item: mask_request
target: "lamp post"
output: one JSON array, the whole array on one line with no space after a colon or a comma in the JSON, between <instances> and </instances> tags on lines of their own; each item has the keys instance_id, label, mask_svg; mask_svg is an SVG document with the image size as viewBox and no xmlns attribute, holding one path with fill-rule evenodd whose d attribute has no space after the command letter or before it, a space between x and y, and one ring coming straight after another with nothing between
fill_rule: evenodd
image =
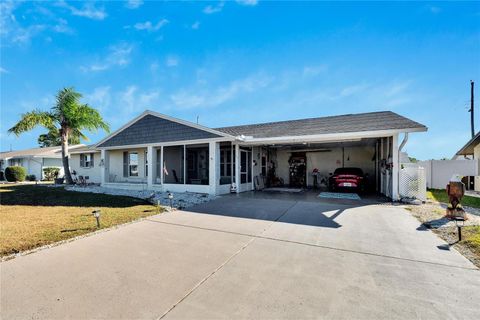
<instances>
[{"instance_id":1,"label":"lamp post","mask_svg":"<svg viewBox=\"0 0 480 320\"><path fill-rule=\"evenodd\" d=\"M168 194L168 197L170 201L170 206L172 210L173 208L173 195L170 191Z\"/></svg>"},{"instance_id":2,"label":"lamp post","mask_svg":"<svg viewBox=\"0 0 480 320\"><path fill-rule=\"evenodd\" d=\"M99 209L94 209L96 210L92 211L93 216L96 218L97 226L97 228L100 228L100 222L101 210Z\"/></svg>"}]
</instances>

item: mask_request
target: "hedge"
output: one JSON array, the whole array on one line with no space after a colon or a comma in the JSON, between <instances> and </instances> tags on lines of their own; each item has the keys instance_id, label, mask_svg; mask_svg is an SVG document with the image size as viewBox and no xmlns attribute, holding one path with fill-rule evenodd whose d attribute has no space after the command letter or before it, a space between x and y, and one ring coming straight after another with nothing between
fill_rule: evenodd
<instances>
[{"instance_id":1,"label":"hedge","mask_svg":"<svg viewBox=\"0 0 480 320\"><path fill-rule=\"evenodd\" d=\"M44 175L44 179L48 181L53 181L55 177L56 178L58 177L60 169L57 167L45 167L47 168L43 168Z\"/></svg>"},{"instance_id":2,"label":"hedge","mask_svg":"<svg viewBox=\"0 0 480 320\"><path fill-rule=\"evenodd\" d=\"M7 181L12 182L21 182L25 180L26 176L27 173L25 168L24 167L16 166L10 166L5 169L5 177Z\"/></svg>"}]
</instances>

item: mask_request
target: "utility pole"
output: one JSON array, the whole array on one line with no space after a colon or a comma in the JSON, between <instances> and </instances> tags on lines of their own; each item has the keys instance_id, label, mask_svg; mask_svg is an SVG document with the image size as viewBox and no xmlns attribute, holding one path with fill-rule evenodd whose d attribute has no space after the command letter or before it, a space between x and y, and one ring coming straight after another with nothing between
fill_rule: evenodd
<instances>
[{"instance_id":1,"label":"utility pole","mask_svg":"<svg viewBox=\"0 0 480 320\"><path fill-rule=\"evenodd\" d=\"M469 111L471 114L471 131L472 139L475 135L474 122L474 82L475 81L471 80L471 107Z\"/></svg>"}]
</instances>

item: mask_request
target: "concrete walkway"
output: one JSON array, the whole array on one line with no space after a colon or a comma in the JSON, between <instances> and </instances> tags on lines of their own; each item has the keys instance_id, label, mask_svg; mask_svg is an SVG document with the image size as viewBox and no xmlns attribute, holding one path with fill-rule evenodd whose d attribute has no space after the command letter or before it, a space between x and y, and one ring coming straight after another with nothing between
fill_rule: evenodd
<instances>
[{"instance_id":1,"label":"concrete walkway","mask_svg":"<svg viewBox=\"0 0 480 320\"><path fill-rule=\"evenodd\" d=\"M441 250L436 247L446 244L429 231L422 230L416 220L403 208L369 202L331 203L308 197L296 196L246 194L242 196L228 196L194 207L188 212L174 212L152 217L144 221L1 263L1 318L150 318L210 318L383 318L476 318L480 311L480 272L458 252Z\"/></svg>"}]
</instances>

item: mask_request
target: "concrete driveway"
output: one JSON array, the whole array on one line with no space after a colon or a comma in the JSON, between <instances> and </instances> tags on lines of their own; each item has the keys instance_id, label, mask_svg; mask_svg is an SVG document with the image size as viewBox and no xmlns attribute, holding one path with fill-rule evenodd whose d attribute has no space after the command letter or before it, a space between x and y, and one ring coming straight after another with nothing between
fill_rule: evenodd
<instances>
[{"instance_id":1,"label":"concrete driveway","mask_svg":"<svg viewBox=\"0 0 480 320\"><path fill-rule=\"evenodd\" d=\"M480 271L455 250L447 251L436 247L446 244L429 231L422 230L416 220L405 210L399 207L365 201L355 202L329 202L306 196L255 194L251 193L238 196L226 196L191 209L155 216L140 222L1 263L1 319L20 318L166 318L360 318L455 318L474 319L480 313Z\"/></svg>"}]
</instances>

